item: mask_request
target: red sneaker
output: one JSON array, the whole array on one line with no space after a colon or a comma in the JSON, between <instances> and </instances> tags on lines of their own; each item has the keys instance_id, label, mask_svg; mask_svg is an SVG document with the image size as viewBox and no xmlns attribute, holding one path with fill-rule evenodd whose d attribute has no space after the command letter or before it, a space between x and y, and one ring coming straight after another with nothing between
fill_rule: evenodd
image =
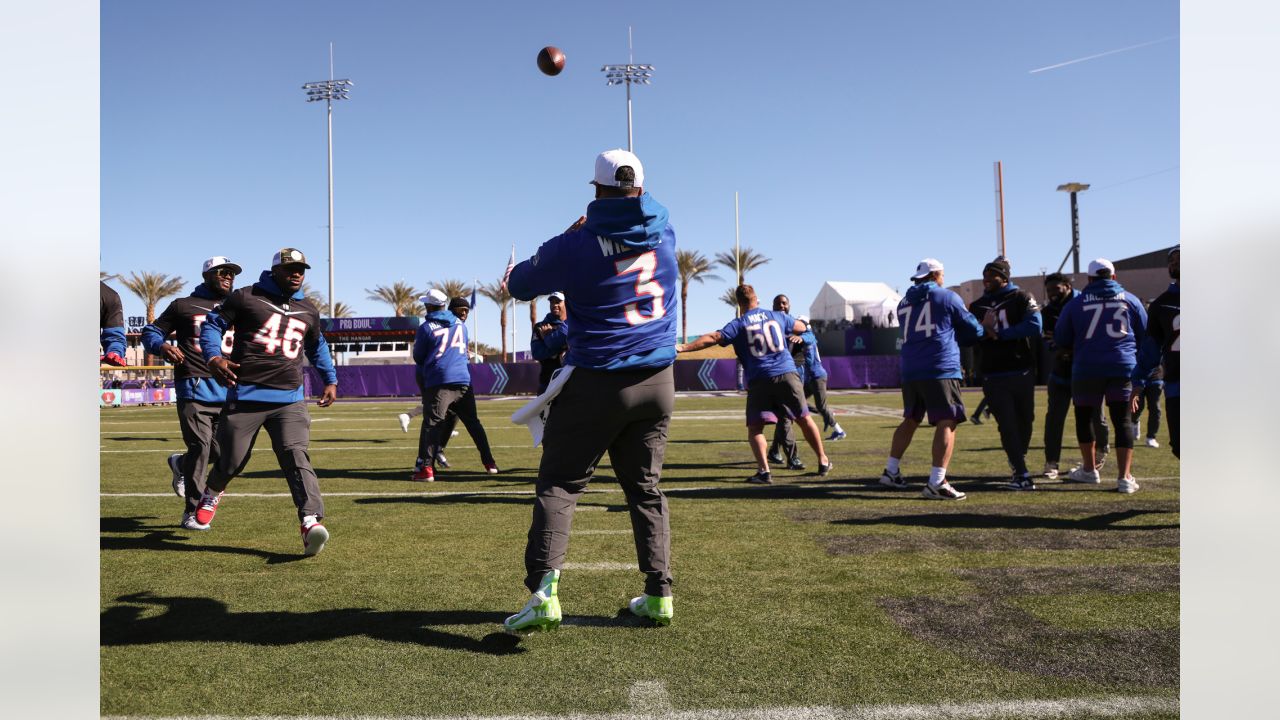
<instances>
[{"instance_id":1,"label":"red sneaker","mask_svg":"<svg viewBox=\"0 0 1280 720\"><path fill-rule=\"evenodd\" d=\"M423 482L434 482L434 470L429 466L425 466L415 471L411 478L412 481Z\"/></svg>"},{"instance_id":2,"label":"red sneaker","mask_svg":"<svg viewBox=\"0 0 1280 720\"><path fill-rule=\"evenodd\" d=\"M223 492L214 493L207 487L202 496L195 514L196 521L202 525L208 525L212 520L216 512L221 499L223 495Z\"/></svg>"}]
</instances>

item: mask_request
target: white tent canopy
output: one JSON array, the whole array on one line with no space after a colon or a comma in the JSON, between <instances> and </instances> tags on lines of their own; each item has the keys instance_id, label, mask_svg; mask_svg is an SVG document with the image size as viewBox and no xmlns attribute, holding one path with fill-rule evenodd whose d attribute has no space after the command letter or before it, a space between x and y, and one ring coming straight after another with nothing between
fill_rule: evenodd
<instances>
[{"instance_id":1,"label":"white tent canopy","mask_svg":"<svg viewBox=\"0 0 1280 720\"><path fill-rule=\"evenodd\" d=\"M811 319L832 322L845 321L858 324L864 316L870 315L874 327L894 327L898 325L896 309L901 297L893 288L883 282L851 282L829 281L824 283L817 296L810 306L809 314Z\"/></svg>"}]
</instances>

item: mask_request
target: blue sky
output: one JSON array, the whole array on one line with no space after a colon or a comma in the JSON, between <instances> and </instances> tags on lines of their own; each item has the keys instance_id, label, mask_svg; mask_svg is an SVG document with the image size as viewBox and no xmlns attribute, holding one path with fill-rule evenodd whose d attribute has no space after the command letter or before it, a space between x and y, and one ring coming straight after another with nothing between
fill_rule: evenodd
<instances>
[{"instance_id":1,"label":"blue sky","mask_svg":"<svg viewBox=\"0 0 1280 720\"><path fill-rule=\"evenodd\" d=\"M584 212L595 153L627 144L624 90L605 86L600 65L627 61L627 26L634 27L635 61L656 65L654 83L634 89L635 150L645 164L648 190L670 209L681 247L713 254L734 244L734 191L740 192L742 242L773 259L747 278L765 296L784 291L806 310L824 280L883 281L900 288L921 256L941 258L951 283L977 276L996 250L992 161L1004 161L1006 236L1015 274L1056 270L1071 242L1067 196L1054 190L1068 180L1093 184L1081 197L1082 257L1127 257L1178 242L1179 50L1176 39L1033 74L1033 69L1178 35L1178 4L1161 1L1047 3L1002 2L568 3L110 2L101 8L101 266L106 272L157 271L198 281L199 261L213 254L230 255L254 277L280 245L301 247L312 259L311 285L328 285L324 106L305 103L301 84L328 76L328 42L335 43L335 76L357 83L334 113L336 297L364 315L387 314L386 306L366 298L365 289L403 279L420 287L442 278L490 281L500 276L513 242L521 259ZM720 327L732 312L718 300L732 273L689 290L690 334ZM538 73L534 55L548 43L565 50L568 69L555 79ZM496 307L480 301L480 341L497 345ZM519 308L517 346L528 345L527 310ZM141 303L124 290L126 315L142 314Z\"/></svg>"}]
</instances>

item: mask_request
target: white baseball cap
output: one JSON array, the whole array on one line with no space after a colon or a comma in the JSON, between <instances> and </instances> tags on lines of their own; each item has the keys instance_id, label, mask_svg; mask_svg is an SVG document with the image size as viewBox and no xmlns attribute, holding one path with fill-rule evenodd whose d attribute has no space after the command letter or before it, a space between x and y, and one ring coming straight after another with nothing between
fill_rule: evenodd
<instances>
[{"instance_id":1,"label":"white baseball cap","mask_svg":"<svg viewBox=\"0 0 1280 720\"><path fill-rule=\"evenodd\" d=\"M603 152L596 158L593 184L604 186L617 187L629 189L643 186L644 182L643 168L638 157L629 151L621 149L614 149ZM634 182L625 182L615 179L618 169L627 165L634 170Z\"/></svg>"},{"instance_id":2,"label":"white baseball cap","mask_svg":"<svg viewBox=\"0 0 1280 720\"><path fill-rule=\"evenodd\" d=\"M1097 276L1099 272L1104 270L1108 271L1111 275L1115 276L1115 269L1112 262L1104 258L1097 258L1089 263L1088 268L1088 272L1090 276Z\"/></svg>"},{"instance_id":3,"label":"white baseball cap","mask_svg":"<svg viewBox=\"0 0 1280 720\"><path fill-rule=\"evenodd\" d=\"M448 302L447 297L438 289L433 289L418 298L419 301L428 306L444 307Z\"/></svg>"},{"instance_id":4,"label":"white baseball cap","mask_svg":"<svg viewBox=\"0 0 1280 720\"><path fill-rule=\"evenodd\" d=\"M240 274L242 270L241 266L232 262L229 258L222 256L214 256L204 261L202 267L202 274L207 273L215 268L224 267L230 267L236 275Z\"/></svg>"},{"instance_id":5,"label":"white baseball cap","mask_svg":"<svg viewBox=\"0 0 1280 720\"><path fill-rule=\"evenodd\" d=\"M796 316L796 319L805 324L808 325L810 324L810 320L809 316L805 315Z\"/></svg>"},{"instance_id":6,"label":"white baseball cap","mask_svg":"<svg viewBox=\"0 0 1280 720\"><path fill-rule=\"evenodd\" d=\"M564 297L563 293L557 291L550 294L548 297L549 300L556 300L562 302L564 301Z\"/></svg>"},{"instance_id":7,"label":"white baseball cap","mask_svg":"<svg viewBox=\"0 0 1280 720\"><path fill-rule=\"evenodd\" d=\"M915 274L911 276L911 280L919 280L935 272L940 272L944 270L943 264L938 260L934 258L924 258L918 263Z\"/></svg>"}]
</instances>

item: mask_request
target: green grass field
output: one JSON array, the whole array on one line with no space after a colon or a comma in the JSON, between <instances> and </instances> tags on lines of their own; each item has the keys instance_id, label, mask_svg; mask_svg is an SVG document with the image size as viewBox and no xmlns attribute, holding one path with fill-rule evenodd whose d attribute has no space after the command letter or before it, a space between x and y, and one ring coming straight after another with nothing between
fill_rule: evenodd
<instances>
[{"instance_id":1,"label":"green grass field","mask_svg":"<svg viewBox=\"0 0 1280 720\"><path fill-rule=\"evenodd\" d=\"M498 632L501 619L525 603L522 557L540 449L531 449L528 431L507 419L523 400L483 401L479 407L503 473L487 476L465 432L447 450L453 467L432 484L409 483L419 421L404 435L393 417L410 403L344 403L312 411L312 455L325 495L331 541L322 554L304 560L293 506L264 432L245 474L233 481L209 533L180 530L181 501L170 493L166 457L181 448L173 407L112 409L101 414L101 711L107 716L562 716L569 713L685 717L815 717L1176 717L1178 687L1179 465L1168 449L1135 449L1134 473L1143 485L1135 496L1117 494L1110 461L1100 487L1044 481L1034 494L1000 490L1007 473L994 422L961 428L949 478L970 497L955 504L921 499L931 433L919 433L902 466L914 490L900 493L876 485L900 407L897 393L833 395L848 439L827 444L836 471L818 479L812 451L802 450L810 472L774 471L774 487L744 484L754 467L744 438L742 397L679 397L662 480L670 499L676 619L670 627L655 629L618 613L641 588L625 504L606 460L579 508L560 590L566 620L560 630L516 641ZM1034 470L1043 462L1040 421L1029 460ZM1064 715L1044 715L1034 699L1074 709ZM1069 417L1064 466L1077 456ZM918 705L923 715L894 715L886 710Z\"/></svg>"}]
</instances>

